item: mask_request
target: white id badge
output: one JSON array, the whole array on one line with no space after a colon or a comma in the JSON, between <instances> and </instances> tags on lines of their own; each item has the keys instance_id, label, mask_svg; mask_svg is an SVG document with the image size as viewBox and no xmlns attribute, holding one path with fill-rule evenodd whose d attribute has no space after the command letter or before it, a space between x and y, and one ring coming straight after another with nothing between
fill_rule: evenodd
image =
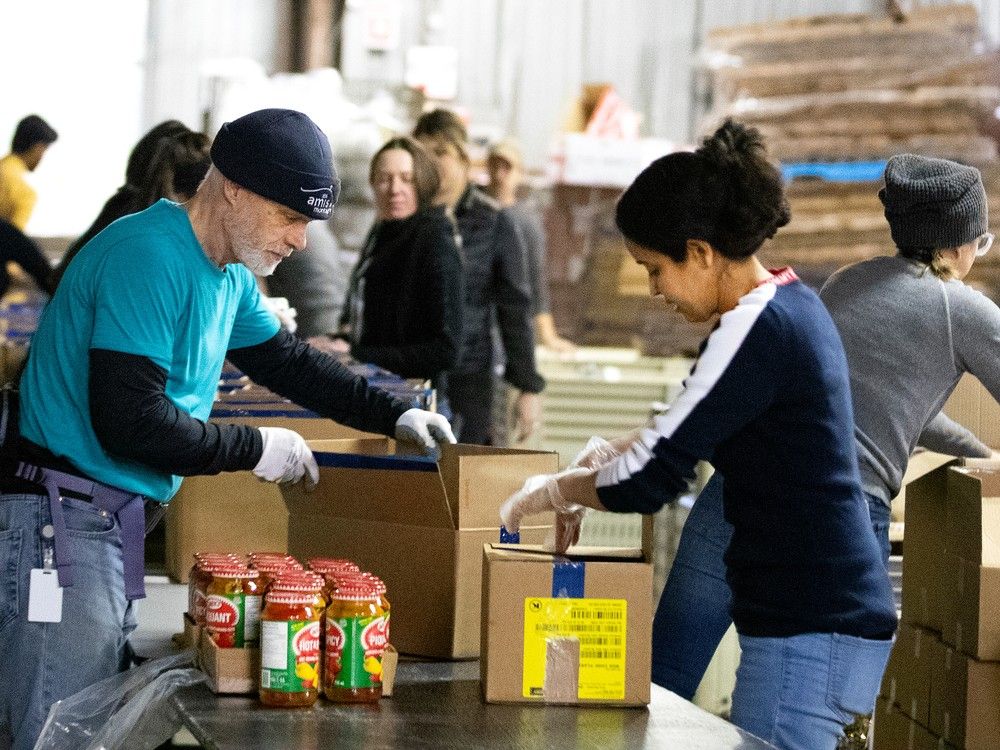
<instances>
[{"instance_id":1,"label":"white id badge","mask_svg":"<svg viewBox=\"0 0 1000 750\"><path fill-rule=\"evenodd\" d=\"M59 586L58 577L58 571L54 569L31 569L30 574L28 612L28 622L51 622L56 623L61 621L62 613L63 589Z\"/></svg>"}]
</instances>

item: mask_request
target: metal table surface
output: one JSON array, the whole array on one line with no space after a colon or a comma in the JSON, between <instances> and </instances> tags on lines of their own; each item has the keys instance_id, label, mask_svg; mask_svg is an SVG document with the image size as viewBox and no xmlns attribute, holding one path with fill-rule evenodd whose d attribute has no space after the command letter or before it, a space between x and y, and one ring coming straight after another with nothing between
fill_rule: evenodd
<instances>
[{"instance_id":1,"label":"metal table surface","mask_svg":"<svg viewBox=\"0 0 1000 750\"><path fill-rule=\"evenodd\" d=\"M253 697L216 696L203 684L180 691L174 699L184 724L204 747L214 749L279 748L283 749L360 748L375 750L384 748L487 749L495 748L624 750L634 748L684 748L688 750L764 749L773 747L654 684L648 709L485 704L481 701L478 662L436 663L400 662L393 696L375 705L337 705L321 700L311 709L266 709Z\"/></svg>"}]
</instances>

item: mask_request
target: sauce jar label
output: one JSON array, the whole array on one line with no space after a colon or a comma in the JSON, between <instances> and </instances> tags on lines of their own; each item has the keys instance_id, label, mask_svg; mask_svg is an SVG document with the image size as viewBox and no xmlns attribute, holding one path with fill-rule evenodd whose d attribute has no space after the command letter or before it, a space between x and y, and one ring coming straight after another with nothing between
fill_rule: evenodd
<instances>
[{"instance_id":1,"label":"sauce jar label","mask_svg":"<svg viewBox=\"0 0 1000 750\"><path fill-rule=\"evenodd\" d=\"M319 687L320 623L314 620L293 620L289 621L265 621L261 623L261 688L281 692L301 692Z\"/></svg>"},{"instance_id":2,"label":"sauce jar label","mask_svg":"<svg viewBox=\"0 0 1000 750\"><path fill-rule=\"evenodd\" d=\"M239 594L231 597L213 594L207 597L205 617L206 627L213 639L220 648L240 648L244 646L242 622L243 595Z\"/></svg>"},{"instance_id":3,"label":"sauce jar label","mask_svg":"<svg viewBox=\"0 0 1000 750\"><path fill-rule=\"evenodd\" d=\"M386 642L385 621L383 617L364 616L327 619L327 660L326 667L333 678L333 686L341 688L372 688L381 684L382 670L381 662Z\"/></svg>"}]
</instances>

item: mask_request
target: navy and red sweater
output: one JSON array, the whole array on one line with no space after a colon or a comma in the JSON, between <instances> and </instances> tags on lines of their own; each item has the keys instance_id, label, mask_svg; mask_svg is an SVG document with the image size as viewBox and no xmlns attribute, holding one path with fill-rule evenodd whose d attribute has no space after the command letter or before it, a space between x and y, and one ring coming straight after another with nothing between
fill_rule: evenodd
<instances>
[{"instance_id":1,"label":"navy and red sweater","mask_svg":"<svg viewBox=\"0 0 1000 750\"><path fill-rule=\"evenodd\" d=\"M832 632L868 638L889 638L897 625L892 593L860 485L846 357L837 330L817 295L797 279L788 268L741 298L737 307L722 316L670 410L642 432L630 450L598 473L598 497L610 511L652 513L687 489L699 460L707 460L724 475L724 509L735 531L725 557L733 600L733 619L741 635L781 637L810 632Z\"/></svg>"}]
</instances>

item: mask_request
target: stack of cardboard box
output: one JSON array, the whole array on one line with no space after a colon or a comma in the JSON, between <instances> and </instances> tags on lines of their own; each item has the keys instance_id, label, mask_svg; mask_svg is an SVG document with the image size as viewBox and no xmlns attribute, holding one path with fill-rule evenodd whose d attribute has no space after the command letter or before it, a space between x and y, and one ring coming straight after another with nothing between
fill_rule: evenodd
<instances>
[{"instance_id":1,"label":"stack of cardboard box","mask_svg":"<svg viewBox=\"0 0 1000 750\"><path fill-rule=\"evenodd\" d=\"M781 22L712 29L706 36L704 51L713 106L701 128L707 134L727 116L755 126L765 135L772 156L781 162L790 181L788 192L793 218L765 247L762 257L770 266L792 265L807 283L818 286L839 266L895 252L877 195L884 161L894 154L910 152L973 164L982 170L992 206L1000 204L1000 184L994 111L1000 103L998 54L982 44L982 31L976 8L968 3L918 7L900 19L883 15L834 15L796 18ZM1000 262L987 256L978 262L970 280L995 293L1000 290Z\"/></svg>"},{"instance_id":2,"label":"stack of cardboard box","mask_svg":"<svg viewBox=\"0 0 1000 750\"><path fill-rule=\"evenodd\" d=\"M875 750L914 750L922 748L997 748L1000 736L1000 624L993 619L1000 604L1000 472L959 465L957 461L945 464L907 486L903 574L902 620L876 709Z\"/></svg>"}]
</instances>

